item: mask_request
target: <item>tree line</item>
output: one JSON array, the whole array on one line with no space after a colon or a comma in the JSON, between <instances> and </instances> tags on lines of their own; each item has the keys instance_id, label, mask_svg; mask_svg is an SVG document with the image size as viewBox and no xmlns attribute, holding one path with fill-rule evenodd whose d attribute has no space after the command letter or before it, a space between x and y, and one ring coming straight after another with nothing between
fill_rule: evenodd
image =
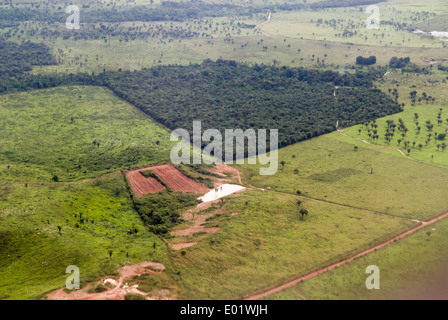
<instances>
[{"instance_id":1,"label":"tree line","mask_svg":"<svg viewBox=\"0 0 448 320\"><path fill-rule=\"evenodd\" d=\"M379 90L374 89L372 83L385 71L380 68L372 68L366 71L358 71L353 74L314 70L302 68L276 67L269 65L248 65L220 59L216 61L206 60L201 64L159 66L138 71L105 71L97 75L84 73L55 75L41 75L23 74L0 82L0 92L46 88L64 85L93 85L106 86L121 98L131 103L160 123L172 130L183 128L191 132L193 121L202 120L202 130L214 128L223 132L227 129L279 129L279 146L281 147L334 131L337 120L341 127L347 127L401 111L401 106Z\"/></svg>"},{"instance_id":2,"label":"tree line","mask_svg":"<svg viewBox=\"0 0 448 320\"><path fill-rule=\"evenodd\" d=\"M243 6L234 4L218 3L208 3L200 1L187 2L162 1L160 5L155 5L147 6L141 5L127 6L127 7L111 5L111 6L98 3L94 5L86 5L82 6L82 22L90 23L113 22L141 21L145 22L158 21L184 21L190 19L198 19L206 17L211 17L250 16L258 13L275 12L276 10L287 11L293 11L309 9L317 10L327 8L357 6L383 2L386 0L325 0L309 4L304 3L262 4L247 4ZM65 7L57 6L52 7L35 5L29 6L24 5L15 7L12 3L8 6L4 6L0 8L0 21L7 24L16 23L20 21L37 21L54 23L56 22L65 23L67 16L65 12Z\"/></svg>"},{"instance_id":3,"label":"tree line","mask_svg":"<svg viewBox=\"0 0 448 320\"><path fill-rule=\"evenodd\" d=\"M202 130L214 128L223 132L227 129L279 129L279 146L281 147L334 131L337 120L342 127L352 125L401 111L401 106L379 90L373 89L372 82L377 71L341 75L330 71L325 72L300 68L276 67L264 65L255 65L251 66L223 60L213 61L207 60L200 64L192 64L188 66L161 66L134 72L110 73L106 84L120 97L130 102L159 122L171 129L184 128L191 133L193 121L202 120ZM336 85L341 87L335 90Z\"/></svg>"},{"instance_id":4,"label":"tree line","mask_svg":"<svg viewBox=\"0 0 448 320\"><path fill-rule=\"evenodd\" d=\"M19 44L13 42L5 41L0 38L0 81L6 80L12 77L16 77L32 70L32 67L38 65L52 65L56 64L56 61L50 52L50 49L44 44L37 44L29 41Z\"/></svg>"}]
</instances>

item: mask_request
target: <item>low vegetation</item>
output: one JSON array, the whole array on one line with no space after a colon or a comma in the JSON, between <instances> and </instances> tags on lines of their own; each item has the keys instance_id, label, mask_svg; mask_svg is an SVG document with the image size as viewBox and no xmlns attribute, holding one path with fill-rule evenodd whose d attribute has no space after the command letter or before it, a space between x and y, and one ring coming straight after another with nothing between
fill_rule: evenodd
<instances>
[{"instance_id":1,"label":"low vegetation","mask_svg":"<svg viewBox=\"0 0 448 320\"><path fill-rule=\"evenodd\" d=\"M168 229L178 224L181 220L181 209L183 209L194 206L198 203L197 194L174 192L164 192L166 191L155 194L148 194L138 199L134 199L135 208L144 222L149 228L152 231L157 234L165 234L170 230Z\"/></svg>"},{"instance_id":2,"label":"low vegetation","mask_svg":"<svg viewBox=\"0 0 448 320\"><path fill-rule=\"evenodd\" d=\"M142 166L169 160L169 153L173 143L169 141L169 133L141 112L118 98L106 88L94 87L59 87L57 88L32 92L8 94L0 96L0 114L3 124L0 137L0 177L8 180L27 179L45 181L51 181L56 176L58 181L72 181L94 177L105 173Z\"/></svg>"},{"instance_id":3,"label":"low vegetation","mask_svg":"<svg viewBox=\"0 0 448 320\"><path fill-rule=\"evenodd\" d=\"M397 242L335 269L293 287L267 297L271 300L279 299L283 300L312 299L343 299L351 300L366 299L370 300L397 299L443 299L447 283L446 279L447 249L446 237L448 233L448 222L444 220L421 230L414 234ZM367 290L365 284L367 276L366 267L374 264L380 268L380 290Z\"/></svg>"},{"instance_id":4,"label":"low vegetation","mask_svg":"<svg viewBox=\"0 0 448 320\"><path fill-rule=\"evenodd\" d=\"M119 267L126 263L136 263L148 260L165 262L165 244L145 227L137 213L133 210L122 176L118 173L80 184L66 183L33 183L0 181L0 272L2 276L0 280L0 299L34 299L44 297L44 293L63 287L68 276L64 271L69 265L79 266L82 285L109 274L113 275Z\"/></svg>"},{"instance_id":5,"label":"low vegetation","mask_svg":"<svg viewBox=\"0 0 448 320\"><path fill-rule=\"evenodd\" d=\"M280 167L276 175L270 176L258 176L258 165L245 165L241 167L245 173L246 183L257 187L295 194L299 191L301 196L364 209L415 219L426 220L447 211L448 207L448 201L446 197L448 186L444 182L448 177L448 168L434 166L407 159L397 151L374 145L369 145L350 137L345 136L335 132L291 146L279 150L279 161L284 161L285 165Z\"/></svg>"},{"instance_id":6,"label":"low vegetation","mask_svg":"<svg viewBox=\"0 0 448 320\"><path fill-rule=\"evenodd\" d=\"M297 204L297 196L273 192L253 190L243 192L240 196L227 199L224 206L226 213L241 213L220 223L221 230L202 239L195 246L185 249L185 254L173 252L170 258L174 273L179 272L175 278L179 284L179 296L191 299L239 299L292 279L329 264L382 241L413 226L414 222L392 217L315 201L304 200L302 206L310 212L305 219L301 218Z\"/></svg>"}]
</instances>

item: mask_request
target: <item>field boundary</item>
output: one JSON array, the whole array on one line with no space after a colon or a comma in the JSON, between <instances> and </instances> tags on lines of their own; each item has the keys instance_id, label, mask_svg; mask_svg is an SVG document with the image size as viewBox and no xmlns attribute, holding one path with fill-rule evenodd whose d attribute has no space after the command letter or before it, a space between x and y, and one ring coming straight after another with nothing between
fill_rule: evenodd
<instances>
[{"instance_id":1,"label":"field boundary","mask_svg":"<svg viewBox=\"0 0 448 320\"><path fill-rule=\"evenodd\" d=\"M409 218L384 212L377 211L369 209L357 207L345 204L338 203L333 201L314 198L302 195L300 195L284 191L274 190L273 191L272 189L267 191L278 193L294 196L309 200L338 206L367 212L374 214L384 215L387 216L401 219L414 222L422 223L425 222L414 218ZM263 190L261 188L253 187L255 186L251 186L249 187L255 188L259 190Z\"/></svg>"}]
</instances>

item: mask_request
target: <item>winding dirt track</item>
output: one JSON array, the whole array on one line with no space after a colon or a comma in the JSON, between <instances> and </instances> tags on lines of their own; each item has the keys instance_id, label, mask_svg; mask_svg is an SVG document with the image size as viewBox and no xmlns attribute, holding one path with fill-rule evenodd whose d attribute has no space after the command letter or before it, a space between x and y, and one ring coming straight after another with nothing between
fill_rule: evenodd
<instances>
[{"instance_id":1,"label":"winding dirt track","mask_svg":"<svg viewBox=\"0 0 448 320\"><path fill-rule=\"evenodd\" d=\"M371 145L373 144L365 140L358 138L354 138L346 134L339 130L338 129L338 133L344 136L358 140L366 144ZM402 150L391 147L390 148L398 152L406 158L413 160L416 160L406 155Z\"/></svg>"},{"instance_id":2,"label":"winding dirt track","mask_svg":"<svg viewBox=\"0 0 448 320\"><path fill-rule=\"evenodd\" d=\"M419 225L383 243L373 247L364 251L327 267L325 267L306 275L279 286L273 288L246 298L243 300L255 300L266 297L272 294L276 293L285 289L293 286L303 281L308 280L317 276L325 272L329 271L338 267L344 264L352 261L357 258L361 257L375 251L392 243L407 236L412 234L425 227L433 224L447 217L448 217L448 212L447 212L427 222L423 222Z\"/></svg>"},{"instance_id":3,"label":"winding dirt track","mask_svg":"<svg viewBox=\"0 0 448 320\"><path fill-rule=\"evenodd\" d=\"M266 36L268 37L272 37L270 35L266 33L259 29L263 26L263 25L270 22L271 20L272 13L270 12L269 11L268 19L266 21L259 24L255 27L255 31L256 30L260 32Z\"/></svg>"},{"instance_id":4,"label":"winding dirt track","mask_svg":"<svg viewBox=\"0 0 448 320\"><path fill-rule=\"evenodd\" d=\"M210 172L217 174L221 176L225 177L227 176L223 173L231 173L232 175L237 177L240 185L242 185L241 175L240 174L239 170L227 165L226 163L218 164L219 163L215 164L214 168L210 169L205 169L208 170Z\"/></svg>"}]
</instances>

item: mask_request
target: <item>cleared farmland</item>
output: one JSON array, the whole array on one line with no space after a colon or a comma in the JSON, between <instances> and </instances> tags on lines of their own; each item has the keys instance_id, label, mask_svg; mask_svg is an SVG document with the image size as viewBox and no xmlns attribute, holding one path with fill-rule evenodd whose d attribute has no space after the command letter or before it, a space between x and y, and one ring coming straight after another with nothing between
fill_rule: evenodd
<instances>
[{"instance_id":1,"label":"cleared farmland","mask_svg":"<svg viewBox=\"0 0 448 320\"><path fill-rule=\"evenodd\" d=\"M126 173L127 178L134 193L137 198L141 197L145 194L152 193L156 193L167 189L155 177L146 177L140 172L147 171L151 171L171 189L176 192L188 192L202 194L206 193L210 190L189 178L172 166L167 164L147 167L130 171Z\"/></svg>"},{"instance_id":2,"label":"cleared farmland","mask_svg":"<svg viewBox=\"0 0 448 320\"><path fill-rule=\"evenodd\" d=\"M209 191L207 188L187 177L181 172L170 165L163 165L149 168L161 179L174 191L180 192L205 193Z\"/></svg>"},{"instance_id":3,"label":"cleared farmland","mask_svg":"<svg viewBox=\"0 0 448 320\"><path fill-rule=\"evenodd\" d=\"M126 175L135 196L139 198L148 193L156 193L162 191L166 189L159 181L152 177L146 177L141 174L141 169L137 169L139 170L135 170L127 172Z\"/></svg>"}]
</instances>

